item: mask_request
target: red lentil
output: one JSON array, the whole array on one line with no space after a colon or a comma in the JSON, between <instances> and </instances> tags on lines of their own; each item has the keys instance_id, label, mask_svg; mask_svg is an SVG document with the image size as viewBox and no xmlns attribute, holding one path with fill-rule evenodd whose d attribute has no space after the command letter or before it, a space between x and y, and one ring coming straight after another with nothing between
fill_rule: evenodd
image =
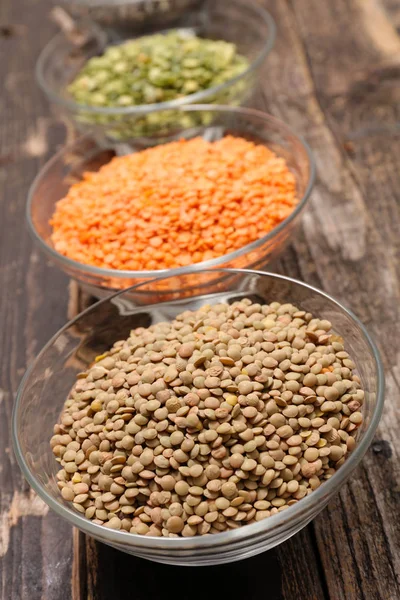
<instances>
[{"instance_id":1,"label":"red lentil","mask_svg":"<svg viewBox=\"0 0 400 600\"><path fill-rule=\"evenodd\" d=\"M129 155L115 158L96 172L85 173L82 181L72 186L65 198L58 202L51 223L53 228L52 239L55 249L62 254L79 262L99 267L121 270L153 270L183 266L218 257L233 251L265 235L290 215L297 203L295 178L284 160L263 145L258 145L239 137L227 136L215 142L208 142L202 138L172 142Z\"/></svg>"}]
</instances>

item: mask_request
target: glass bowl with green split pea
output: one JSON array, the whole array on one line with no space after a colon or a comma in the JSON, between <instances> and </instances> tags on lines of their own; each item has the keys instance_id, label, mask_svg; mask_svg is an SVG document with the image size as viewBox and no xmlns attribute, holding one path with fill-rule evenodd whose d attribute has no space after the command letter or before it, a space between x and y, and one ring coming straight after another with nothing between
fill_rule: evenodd
<instances>
[{"instance_id":1,"label":"glass bowl with green split pea","mask_svg":"<svg viewBox=\"0 0 400 600\"><path fill-rule=\"evenodd\" d=\"M61 329L47 344L30 367L20 386L14 407L12 432L15 455L24 475L34 490L50 508L74 527L102 542L127 553L151 560L172 565L204 566L231 562L247 558L273 548L298 532L320 513L351 477L371 443L380 419L384 398L384 373L378 350L365 328L355 315L327 294L304 283L275 274L246 270L224 270L219 271L219 285L210 284L208 271L203 270L163 279L163 290L159 286L160 280L153 280L107 298L93 305ZM341 466L315 490L287 508L259 521L218 533L188 537L156 537L107 528L90 520L73 508L72 503L64 500L57 485L57 473L60 467L53 454L50 444L54 426L78 374L84 372L118 340L127 339L131 330L161 322L170 322L185 311L198 311L203 305L230 304L245 298L260 304L275 302L292 304L299 309L331 322L333 332L343 338L344 347L352 358L364 394L362 408L363 421L357 433L355 446ZM189 275L196 275L195 284L183 294Z\"/></svg>"},{"instance_id":2,"label":"glass bowl with green split pea","mask_svg":"<svg viewBox=\"0 0 400 600\"><path fill-rule=\"evenodd\" d=\"M261 68L274 43L275 27L272 17L253 0L212 0L199 7L185 11L172 24L167 21L145 26L139 20L137 26L117 33L89 21L82 22L88 33L87 43L79 49L61 33L48 43L40 55L36 68L37 80L51 102L83 132L89 132L101 140L128 141L142 135L150 135L170 123L171 111L185 105L196 103L242 105L251 97ZM188 124L187 114L183 124Z\"/></svg>"},{"instance_id":3,"label":"glass bowl with green split pea","mask_svg":"<svg viewBox=\"0 0 400 600\"><path fill-rule=\"evenodd\" d=\"M90 136L84 136L62 149L45 165L32 184L29 194L26 214L28 227L34 241L50 260L68 275L79 282L89 293L100 298L110 293L153 278L174 274L183 274L193 269L222 267L241 268L262 268L277 256L293 238L302 213L306 206L314 183L315 169L313 156L306 142L284 123L272 116L254 109L220 106L194 105L172 110L170 126L154 135L138 137L132 144L114 144L106 145L95 140ZM273 229L258 239L224 255L194 264L167 269L151 270L122 270L94 266L73 260L57 251L52 240L52 228L50 224L57 202L66 196L71 186L82 180L85 173L97 171L117 155L134 153L153 146L177 139L201 137L210 142L220 140L226 136L241 137L255 143L264 145L285 161L295 179L297 202L292 212ZM195 122L209 122L213 125L181 126L187 118L189 124Z\"/></svg>"}]
</instances>

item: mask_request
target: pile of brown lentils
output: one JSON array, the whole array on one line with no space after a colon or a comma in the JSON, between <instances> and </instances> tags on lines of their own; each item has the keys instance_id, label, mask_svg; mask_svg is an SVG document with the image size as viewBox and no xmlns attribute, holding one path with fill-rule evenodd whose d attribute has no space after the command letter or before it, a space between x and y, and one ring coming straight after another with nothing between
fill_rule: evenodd
<instances>
[{"instance_id":1,"label":"pile of brown lentils","mask_svg":"<svg viewBox=\"0 0 400 600\"><path fill-rule=\"evenodd\" d=\"M63 498L89 519L106 527L149 536L184 537L222 532L264 519L295 504L332 476L355 446L355 433L362 421L361 407L364 397L359 378L353 373L355 365L344 349L342 338L331 333L331 322L316 318L290 304L261 305L245 299L231 304L206 305L195 312L184 312L171 321L133 330L129 338L118 342L78 379L69 396L51 441L53 451L62 468L58 473L58 484Z\"/></svg>"}]
</instances>

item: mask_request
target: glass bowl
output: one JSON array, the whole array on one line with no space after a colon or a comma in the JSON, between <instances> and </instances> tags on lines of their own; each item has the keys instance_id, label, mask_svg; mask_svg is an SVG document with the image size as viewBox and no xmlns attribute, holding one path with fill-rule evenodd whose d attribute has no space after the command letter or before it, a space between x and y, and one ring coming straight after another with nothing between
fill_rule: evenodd
<instances>
[{"instance_id":1,"label":"glass bowl","mask_svg":"<svg viewBox=\"0 0 400 600\"><path fill-rule=\"evenodd\" d=\"M82 313L63 328L49 341L29 369L20 386L14 408L12 430L15 453L19 464L30 485L49 506L71 524L87 534L122 551L159 562L177 565L210 565L243 559L272 548L286 540L307 525L328 503L350 477L371 443L380 418L384 399L384 378L381 360L378 351L365 328L353 314L325 293L298 281L275 274L245 270L220 270L220 280L224 279L224 290L220 284L209 284L206 271L196 271L197 284L183 294L180 290L185 283L180 275L166 278L163 292L152 282L148 282L100 301ZM312 312L316 316L331 321L334 332L344 337L346 349L354 360L365 394L363 409L364 420L359 430L355 449L335 474L315 491L284 511L256 523L226 532L194 538L160 538L134 535L126 532L112 530L91 522L72 509L62 498L56 484L56 475L58 468L49 444L53 429L68 393L75 381L76 375L87 368L97 355L105 351L118 339L126 338L132 328L147 326L158 321L170 321L183 311L197 309L204 303L231 302L246 297L261 303L274 301L294 303L299 309Z\"/></svg>"},{"instance_id":2,"label":"glass bowl","mask_svg":"<svg viewBox=\"0 0 400 600\"><path fill-rule=\"evenodd\" d=\"M167 275L188 273L192 268L198 269L220 266L238 268L258 268L266 264L281 250L293 234L300 215L308 200L314 181L314 161L308 145L282 122L264 113L250 109L228 107L191 106L178 109L177 122L173 132L166 136L161 134L138 138L130 146L120 145L108 147L86 137L63 149L45 165L33 183L29 195L27 206L27 219L30 232L39 246L62 270L85 286L95 296L100 297L109 292L128 287L139 282ZM65 196L71 184L81 179L83 172L96 170L111 159L116 153L130 152L142 149L154 144L184 137L202 136L210 141L230 134L237 135L265 144L278 155L284 157L296 180L299 202L294 211L277 227L263 237L229 254L190 266L167 270L139 271L122 271L95 267L76 262L55 251L51 241L52 230L49 221L54 211L56 202ZM212 126L200 125L188 129L182 128L181 121L186 116L193 120L212 121Z\"/></svg>"},{"instance_id":3,"label":"glass bowl","mask_svg":"<svg viewBox=\"0 0 400 600\"><path fill-rule=\"evenodd\" d=\"M204 10L208 0L59 0L57 4L62 6L74 18L78 20L89 20L108 30L112 36L120 36L121 32L126 33L130 32L136 33L150 27L173 27L181 22L186 14Z\"/></svg>"},{"instance_id":4,"label":"glass bowl","mask_svg":"<svg viewBox=\"0 0 400 600\"><path fill-rule=\"evenodd\" d=\"M273 45L275 36L275 27L271 16L256 3L250 0L211 0L203 10L187 10L174 26L175 29L193 32L202 37L224 40L235 44L240 54L244 55L249 61L249 67L243 73L220 85L167 102L127 107L100 107L79 105L68 95L67 88L89 58L101 54L107 46L144 33L154 33L159 30L166 31L167 25L161 21L159 27L153 26L143 29L118 34L117 39L113 33L88 22L87 27L90 33L90 40L81 50L75 46L61 33L48 43L40 55L36 67L37 80L51 102L60 108L65 115L74 121L79 130L92 133L100 139L119 140L127 141L145 133L151 133L168 124L171 110L189 104L198 103L239 105L244 103L252 93L259 69ZM146 7L152 2L145 2Z\"/></svg>"}]
</instances>

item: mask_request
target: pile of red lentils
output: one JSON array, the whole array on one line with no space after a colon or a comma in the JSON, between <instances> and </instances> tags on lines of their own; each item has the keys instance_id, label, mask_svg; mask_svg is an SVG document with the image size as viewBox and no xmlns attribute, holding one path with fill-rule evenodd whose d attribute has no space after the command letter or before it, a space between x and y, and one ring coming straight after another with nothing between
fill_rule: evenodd
<instances>
[{"instance_id":1,"label":"pile of red lentils","mask_svg":"<svg viewBox=\"0 0 400 600\"><path fill-rule=\"evenodd\" d=\"M119 270L157 270L184 266L219 257L238 249L266 235L291 214L297 203L295 178L284 160L263 145L258 145L239 137L227 136L215 142L209 142L201 138L172 142L129 155L115 158L97 172L86 173L82 181L72 186L66 197L58 202L51 223L53 229L52 241L56 250L69 258L88 265Z\"/></svg>"}]
</instances>

